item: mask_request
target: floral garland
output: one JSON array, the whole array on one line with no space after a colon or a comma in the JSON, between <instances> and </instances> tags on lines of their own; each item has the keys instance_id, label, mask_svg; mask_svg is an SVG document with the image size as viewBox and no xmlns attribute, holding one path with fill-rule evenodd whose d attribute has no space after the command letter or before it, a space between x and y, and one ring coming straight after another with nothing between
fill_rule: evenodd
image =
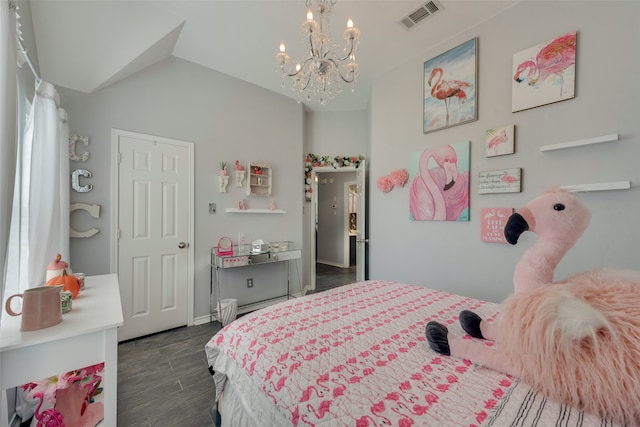
<instances>
[{"instance_id":1,"label":"floral garland","mask_svg":"<svg viewBox=\"0 0 640 427\"><path fill-rule=\"evenodd\" d=\"M316 156L315 154L309 153L305 160L305 197L306 201L311 201L311 195L313 191L311 180L311 172L314 167L332 167L335 169L343 167L353 167L358 168L365 158L361 155L357 156L338 156L334 157L328 156Z\"/></svg>"}]
</instances>

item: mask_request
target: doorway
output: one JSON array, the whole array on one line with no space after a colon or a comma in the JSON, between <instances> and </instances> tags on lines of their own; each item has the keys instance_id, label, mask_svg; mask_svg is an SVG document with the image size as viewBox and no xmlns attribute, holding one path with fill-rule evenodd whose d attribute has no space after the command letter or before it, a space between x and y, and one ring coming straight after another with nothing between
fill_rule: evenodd
<instances>
[{"instance_id":1,"label":"doorway","mask_svg":"<svg viewBox=\"0 0 640 427\"><path fill-rule=\"evenodd\" d=\"M310 273L311 291L317 292L346 284L365 280L365 198L364 189L365 174L364 163L357 168L347 167L336 169L329 167L320 167L313 170L311 178L313 190L311 213L311 246Z\"/></svg>"},{"instance_id":2,"label":"doorway","mask_svg":"<svg viewBox=\"0 0 640 427\"><path fill-rule=\"evenodd\" d=\"M112 271L118 274L123 309L124 323L118 330L118 341L130 339L192 323L193 299L193 248L189 243L193 241L193 170L194 160L192 143L113 129L112 134L112 200L113 210Z\"/></svg>"}]
</instances>

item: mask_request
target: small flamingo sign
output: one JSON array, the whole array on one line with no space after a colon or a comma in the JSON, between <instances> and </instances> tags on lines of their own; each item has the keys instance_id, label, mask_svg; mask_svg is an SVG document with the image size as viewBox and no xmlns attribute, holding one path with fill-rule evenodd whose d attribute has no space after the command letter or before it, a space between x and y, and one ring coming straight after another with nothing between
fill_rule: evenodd
<instances>
[{"instance_id":1,"label":"small flamingo sign","mask_svg":"<svg viewBox=\"0 0 640 427\"><path fill-rule=\"evenodd\" d=\"M479 194L504 193L521 192L521 180L522 168L514 168L512 169L505 169L489 171L484 171L479 173Z\"/></svg>"},{"instance_id":2,"label":"small flamingo sign","mask_svg":"<svg viewBox=\"0 0 640 427\"><path fill-rule=\"evenodd\" d=\"M490 157L510 154L514 154L514 125L510 125L505 127L488 129L485 133L485 141L486 157Z\"/></svg>"},{"instance_id":3,"label":"small flamingo sign","mask_svg":"<svg viewBox=\"0 0 640 427\"><path fill-rule=\"evenodd\" d=\"M502 243L506 244L507 242L504 235L504 228L509 217L513 214L514 210L513 208L481 208L481 239L483 242L498 243Z\"/></svg>"}]
</instances>

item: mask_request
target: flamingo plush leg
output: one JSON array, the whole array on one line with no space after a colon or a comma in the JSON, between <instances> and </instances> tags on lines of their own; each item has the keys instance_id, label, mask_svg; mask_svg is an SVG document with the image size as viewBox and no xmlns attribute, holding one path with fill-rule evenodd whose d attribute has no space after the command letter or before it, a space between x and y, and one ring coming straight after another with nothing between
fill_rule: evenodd
<instances>
[{"instance_id":1,"label":"flamingo plush leg","mask_svg":"<svg viewBox=\"0 0 640 427\"><path fill-rule=\"evenodd\" d=\"M518 372L512 365L506 355L493 346L488 346L480 342L457 337L449 336L448 329L443 325L434 321L430 321L426 326L425 331L426 337L430 347L435 351L441 354L466 359L480 364L485 367L508 374L519 377Z\"/></svg>"},{"instance_id":2,"label":"flamingo plush leg","mask_svg":"<svg viewBox=\"0 0 640 427\"><path fill-rule=\"evenodd\" d=\"M494 347L483 344L479 342L468 339L459 338L459 337L448 336L449 345L451 356L470 360L487 368L515 376L519 376L519 374L510 362L506 355Z\"/></svg>"},{"instance_id":3,"label":"flamingo plush leg","mask_svg":"<svg viewBox=\"0 0 640 427\"><path fill-rule=\"evenodd\" d=\"M466 333L475 338L484 339L495 341L497 334L497 328L495 323L485 321L474 312L467 310L460 311L459 319L461 326Z\"/></svg>"},{"instance_id":4,"label":"flamingo plush leg","mask_svg":"<svg viewBox=\"0 0 640 427\"><path fill-rule=\"evenodd\" d=\"M489 322L485 320L482 320L480 324L480 329L485 339L489 340L494 341L496 340L497 332L497 325L493 322Z\"/></svg>"}]
</instances>

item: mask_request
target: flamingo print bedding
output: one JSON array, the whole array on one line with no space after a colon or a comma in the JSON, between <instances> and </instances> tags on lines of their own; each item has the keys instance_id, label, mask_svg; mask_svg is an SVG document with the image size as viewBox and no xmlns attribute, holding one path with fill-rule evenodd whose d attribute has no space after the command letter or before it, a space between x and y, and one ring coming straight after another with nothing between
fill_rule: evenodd
<instances>
[{"instance_id":1,"label":"flamingo print bedding","mask_svg":"<svg viewBox=\"0 0 640 427\"><path fill-rule=\"evenodd\" d=\"M498 305L418 286L386 281L366 281L287 301L249 314L227 325L206 344L205 349L216 387L216 401L234 400L233 404L222 406L222 425L279 426L466 426L613 426L606 421L545 399L516 378L474 365L469 361L439 355L429 348L423 331L428 320L438 319L447 325L452 333L464 335L458 323L458 312L468 308L490 320L497 315Z\"/></svg>"}]
</instances>

